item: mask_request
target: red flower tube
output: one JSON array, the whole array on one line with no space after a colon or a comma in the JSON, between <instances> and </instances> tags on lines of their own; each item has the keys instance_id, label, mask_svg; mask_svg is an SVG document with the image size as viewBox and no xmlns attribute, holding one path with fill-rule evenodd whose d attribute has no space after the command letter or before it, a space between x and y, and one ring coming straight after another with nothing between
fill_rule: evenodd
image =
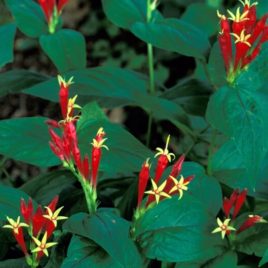
<instances>
[{"instance_id":1,"label":"red flower tube","mask_svg":"<svg viewBox=\"0 0 268 268\"><path fill-rule=\"evenodd\" d=\"M262 216L256 215L249 215L249 217L241 226L238 230L237 233L238 234L249 228L253 226L257 223L264 223L268 222L261 217Z\"/></svg>"},{"instance_id":2,"label":"red flower tube","mask_svg":"<svg viewBox=\"0 0 268 268\"><path fill-rule=\"evenodd\" d=\"M149 159L147 159L145 163L142 166L141 170L139 174L138 192L138 198L137 207L139 207L142 201L144 194L145 191L147 186L150 175L150 168Z\"/></svg>"},{"instance_id":3,"label":"red flower tube","mask_svg":"<svg viewBox=\"0 0 268 268\"><path fill-rule=\"evenodd\" d=\"M100 128L98 131L96 136L92 143L91 143L93 147L92 149L91 162L92 171L91 178L91 182L94 188L95 189L96 189L97 183L97 176L100 162L102 154L102 150L101 149L102 147L108 150L108 148L104 143L107 139L102 137L106 136L105 135L105 131L104 133L103 128Z\"/></svg>"}]
</instances>

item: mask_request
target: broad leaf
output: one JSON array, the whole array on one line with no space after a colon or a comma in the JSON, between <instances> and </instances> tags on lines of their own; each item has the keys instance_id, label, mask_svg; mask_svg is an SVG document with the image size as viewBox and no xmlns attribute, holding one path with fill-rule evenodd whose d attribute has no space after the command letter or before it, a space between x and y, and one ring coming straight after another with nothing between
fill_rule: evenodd
<instances>
[{"instance_id":1,"label":"broad leaf","mask_svg":"<svg viewBox=\"0 0 268 268\"><path fill-rule=\"evenodd\" d=\"M210 36L215 34L219 28L219 20L216 14L216 10L206 4L202 3L195 3L188 6L185 12L182 16L181 19L188 22L195 26L200 30Z\"/></svg>"},{"instance_id":2,"label":"broad leaf","mask_svg":"<svg viewBox=\"0 0 268 268\"><path fill-rule=\"evenodd\" d=\"M199 115L204 116L211 91L208 85L201 81L194 79L189 79L178 84L164 92L161 96L162 97L172 101L178 104L187 112L194 115Z\"/></svg>"},{"instance_id":3,"label":"broad leaf","mask_svg":"<svg viewBox=\"0 0 268 268\"><path fill-rule=\"evenodd\" d=\"M43 34L47 32L47 25L46 23L44 14L41 8L37 3L32 0L19 0L21 1L13 0L6 0L7 6L15 19L18 28L25 34L31 37L38 37Z\"/></svg>"},{"instance_id":4,"label":"broad leaf","mask_svg":"<svg viewBox=\"0 0 268 268\"><path fill-rule=\"evenodd\" d=\"M50 173L43 174L35 178L30 180L23 185L21 189L32 197L40 204L47 205L56 195L60 195L63 191L67 191L72 185L76 181L73 175L67 171L63 170L61 171L54 171Z\"/></svg>"},{"instance_id":5,"label":"broad leaf","mask_svg":"<svg viewBox=\"0 0 268 268\"><path fill-rule=\"evenodd\" d=\"M129 28L132 24L138 21L142 21L145 22L146 20L147 5L146 1L142 0L123 0L119 1L115 0L102 0L102 3L103 9L106 15L109 19L110 20L119 27L125 28Z\"/></svg>"},{"instance_id":6,"label":"broad leaf","mask_svg":"<svg viewBox=\"0 0 268 268\"><path fill-rule=\"evenodd\" d=\"M116 262L121 265L118 267L141 268L141 258L135 245L129 236L129 230L130 226L128 222L121 218L115 215L111 210L107 210L101 209L94 215L90 216L84 213L80 213L72 216L64 225L64 229L70 232L92 240L110 255Z\"/></svg>"},{"instance_id":7,"label":"broad leaf","mask_svg":"<svg viewBox=\"0 0 268 268\"><path fill-rule=\"evenodd\" d=\"M0 26L0 41L1 39L0 46L0 68L4 66L6 64L13 61L13 57L14 41L16 30L16 26L13 24L8 24Z\"/></svg>"},{"instance_id":8,"label":"broad leaf","mask_svg":"<svg viewBox=\"0 0 268 268\"><path fill-rule=\"evenodd\" d=\"M138 22L132 25L131 30L137 37L146 42L150 43L156 47L169 51L176 52L183 55L188 56L204 59L204 55L210 47L207 35L199 31L196 27L182 20L176 19L170 19L158 19L155 21L150 23Z\"/></svg>"},{"instance_id":9,"label":"broad leaf","mask_svg":"<svg viewBox=\"0 0 268 268\"><path fill-rule=\"evenodd\" d=\"M131 71L118 68L104 67L98 67L84 70L69 72L65 75L66 78L73 76L76 85L71 88L71 95L78 94L78 103L82 105L91 101L97 101L102 105L106 107L115 107L121 105L135 105L153 113L154 118L161 120L168 120L170 121L185 133L191 133L191 131L187 125L187 118L185 112L178 104L160 97L150 96L147 92L147 78L139 74ZM29 94L54 101L58 101L58 84L56 79L52 79L50 80L32 87L24 91L27 94ZM54 90L47 90L49 89L56 89Z\"/></svg>"},{"instance_id":10,"label":"broad leaf","mask_svg":"<svg viewBox=\"0 0 268 268\"><path fill-rule=\"evenodd\" d=\"M268 248L267 248L259 264L259 267L263 266L264 264L268 263Z\"/></svg>"},{"instance_id":11,"label":"broad leaf","mask_svg":"<svg viewBox=\"0 0 268 268\"><path fill-rule=\"evenodd\" d=\"M71 241L68 249L67 256L62 264L61 268L70 268L74 267L78 268L91 267L108 268L112 267L117 268L123 267L119 263L114 260L101 248L95 243L91 240L81 237L74 235Z\"/></svg>"},{"instance_id":12,"label":"broad leaf","mask_svg":"<svg viewBox=\"0 0 268 268\"><path fill-rule=\"evenodd\" d=\"M1 261L0 262L0 268L28 268L29 266L27 264L25 260L25 258L20 258L16 259L9 259Z\"/></svg>"},{"instance_id":13,"label":"broad leaf","mask_svg":"<svg viewBox=\"0 0 268 268\"><path fill-rule=\"evenodd\" d=\"M21 118L9 119L0 121L0 153L8 157L31 164L36 165L42 167L46 167L56 165L60 163L58 159L55 157L51 151L48 143L50 139L49 137L47 125L45 124L46 118L42 117L31 117L27 118Z\"/></svg>"},{"instance_id":14,"label":"broad leaf","mask_svg":"<svg viewBox=\"0 0 268 268\"><path fill-rule=\"evenodd\" d=\"M71 70L78 69L82 69L86 67L86 47L85 40L82 34L76 31L67 29L63 29L58 31L52 35L42 35L40 38L40 44L42 48L58 69L62 73Z\"/></svg>"},{"instance_id":15,"label":"broad leaf","mask_svg":"<svg viewBox=\"0 0 268 268\"><path fill-rule=\"evenodd\" d=\"M170 262L183 262L207 260L207 259L212 258L221 252L220 248L218 248L217 243L222 243L215 236L211 235L212 223L213 220L207 214L202 203L190 195L185 194L185 196L180 200L174 197L174 198L162 201L153 208L149 209L135 224L135 234L136 240L147 258Z\"/></svg>"},{"instance_id":16,"label":"broad leaf","mask_svg":"<svg viewBox=\"0 0 268 268\"><path fill-rule=\"evenodd\" d=\"M256 190L257 178L259 172L263 161L266 155L268 146L267 136L268 132L268 122L266 118L268 103L267 97L262 93L242 88L235 88L223 87L212 96L209 102L207 113L207 118L210 124L231 139L224 147L224 155L232 155L236 150L236 155L237 157L233 166L238 163L240 164L234 167L247 170L246 177L240 178L248 189L253 192ZM217 165L223 162L226 157L221 158L221 154L217 152L218 163L214 161ZM228 184L232 186L232 180ZM225 150L232 150L229 153Z\"/></svg>"},{"instance_id":17,"label":"broad leaf","mask_svg":"<svg viewBox=\"0 0 268 268\"><path fill-rule=\"evenodd\" d=\"M29 196L23 192L17 189L10 187L2 185L0 185L0 221L5 221L7 216L8 216L14 219L21 215L20 212L20 204L21 198L23 198L28 201L29 197Z\"/></svg>"},{"instance_id":18,"label":"broad leaf","mask_svg":"<svg viewBox=\"0 0 268 268\"><path fill-rule=\"evenodd\" d=\"M24 70L12 70L0 74L0 96L3 96L7 94L14 93L18 93L29 87L33 86L46 80L48 78L47 77L38 73L33 72Z\"/></svg>"}]
</instances>

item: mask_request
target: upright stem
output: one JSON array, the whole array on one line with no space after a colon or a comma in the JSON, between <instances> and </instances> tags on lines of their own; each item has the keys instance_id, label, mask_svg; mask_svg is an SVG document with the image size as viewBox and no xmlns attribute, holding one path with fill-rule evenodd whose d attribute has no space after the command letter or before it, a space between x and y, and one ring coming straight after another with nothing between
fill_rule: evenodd
<instances>
[{"instance_id":1,"label":"upright stem","mask_svg":"<svg viewBox=\"0 0 268 268\"><path fill-rule=\"evenodd\" d=\"M148 59L149 79L149 91L148 89L149 94L154 95L156 90L155 88L155 84L154 65L154 57L153 48L152 44L148 43L147 44L147 53ZM151 136L152 122L152 112L150 112L149 116L147 132L146 145L149 146ZM148 24L150 22L152 17L152 13L153 9L152 10L151 0L147 0L147 20Z\"/></svg>"}]
</instances>

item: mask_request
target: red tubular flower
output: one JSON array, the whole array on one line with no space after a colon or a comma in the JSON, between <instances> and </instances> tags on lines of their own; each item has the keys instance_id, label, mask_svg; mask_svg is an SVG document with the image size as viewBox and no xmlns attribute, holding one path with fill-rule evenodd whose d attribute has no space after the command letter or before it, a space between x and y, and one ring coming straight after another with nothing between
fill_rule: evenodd
<instances>
[{"instance_id":1,"label":"red tubular flower","mask_svg":"<svg viewBox=\"0 0 268 268\"><path fill-rule=\"evenodd\" d=\"M45 220L46 221L43 217L43 211L40 205L39 205L34 215L33 216L32 221L32 225L33 231L32 229L33 235L33 236L37 237L39 233L43 228L45 224Z\"/></svg>"},{"instance_id":2,"label":"red tubular flower","mask_svg":"<svg viewBox=\"0 0 268 268\"><path fill-rule=\"evenodd\" d=\"M172 158L175 158L175 156L173 153L169 153L168 147L170 139L170 135L168 135L166 143L165 149L158 147L155 149L159 152L155 154L155 158L159 156L157 164L155 173L154 182L157 184L161 178L163 173L165 170L169 162L171 162Z\"/></svg>"},{"instance_id":3,"label":"red tubular flower","mask_svg":"<svg viewBox=\"0 0 268 268\"><path fill-rule=\"evenodd\" d=\"M50 33L54 33L56 28L59 21L59 17L62 11L63 7L67 4L68 0L38 0L39 3L44 13L49 27L49 31Z\"/></svg>"},{"instance_id":4,"label":"red tubular flower","mask_svg":"<svg viewBox=\"0 0 268 268\"><path fill-rule=\"evenodd\" d=\"M232 52L232 48L231 33L229 21L227 19L223 14L222 16L219 12L217 13L220 19L221 30L218 38L220 47L224 62L226 71L229 72L230 68L231 70Z\"/></svg>"},{"instance_id":5,"label":"red tubular flower","mask_svg":"<svg viewBox=\"0 0 268 268\"><path fill-rule=\"evenodd\" d=\"M27 255L29 255L28 254L24 238L22 227L28 227L28 224L20 222L20 218L19 216L15 222L12 218L7 217L7 222L8 220L9 224L3 226L3 228L8 228L13 230L13 234L17 242L21 248L24 254Z\"/></svg>"},{"instance_id":6,"label":"red tubular flower","mask_svg":"<svg viewBox=\"0 0 268 268\"><path fill-rule=\"evenodd\" d=\"M172 179L171 178L171 177L178 178L176 177L180 174L184 160L185 160L185 156L183 155L180 156L180 157L173 166L172 169L171 173L170 173L168 178L167 181L166 186L164 190L165 192L169 193L172 188L174 185L174 183Z\"/></svg>"},{"instance_id":7,"label":"red tubular flower","mask_svg":"<svg viewBox=\"0 0 268 268\"><path fill-rule=\"evenodd\" d=\"M70 86L73 82L73 77L72 77L67 81L65 81L59 74L58 76L58 80L60 87L59 95L60 105L63 119L64 117L64 120L67 116L68 107L69 97L69 88Z\"/></svg>"},{"instance_id":8,"label":"red tubular flower","mask_svg":"<svg viewBox=\"0 0 268 268\"><path fill-rule=\"evenodd\" d=\"M108 139L104 138L105 134L105 133L102 127L98 131L96 136L92 143L91 143L93 147L92 150L91 162L92 170L91 178L91 182L94 188L95 189L96 189L97 183L97 176L100 162L102 154L102 150L101 149L102 147L108 150L108 147L103 143Z\"/></svg>"},{"instance_id":9,"label":"red tubular flower","mask_svg":"<svg viewBox=\"0 0 268 268\"><path fill-rule=\"evenodd\" d=\"M234 190L229 199L225 197L223 201L223 210L226 217L229 218L230 213L232 208L233 208L232 217L232 219L235 219L244 203L246 199L247 191L247 189L244 189L240 194L238 190Z\"/></svg>"},{"instance_id":10,"label":"red tubular flower","mask_svg":"<svg viewBox=\"0 0 268 268\"><path fill-rule=\"evenodd\" d=\"M249 215L249 217L241 226L238 230L237 233L238 234L249 228L253 226L257 223L264 223L268 222L261 217L262 216L256 215Z\"/></svg>"},{"instance_id":11,"label":"red tubular flower","mask_svg":"<svg viewBox=\"0 0 268 268\"><path fill-rule=\"evenodd\" d=\"M138 194L138 198L137 207L139 207L142 201L144 194L145 191L147 186L150 175L150 170L149 157L144 164L142 166L141 170L139 174Z\"/></svg>"},{"instance_id":12,"label":"red tubular flower","mask_svg":"<svg viewBox=\"0 0 268 268\"><path fill-rule=\"evenodd\" d=\"M33 213L33 208L32 199L30 198L29 197L28 204L26 204L24 199L21 199L21 204L20 208L22 216L23 216L24 220L27 224L30 224L32 219Z\"/></svg>"},{"instance_id":13,"label":"red tubular flower","mask_svg":"<svg viewBox=\"0 0 268 268\"><path fill-rule=\"evenodd\" d=\"M59 14L60 14L63 8L68 2L70 0L58 0L58 2L57 9Z\"/></svg>"},{"instance_id":14,"label":"red tubular flower","mask_svg":"<svg viewBox=\"0 0 268 268\"><path fill-rule=\"evenodd\" d=\"M268 36L265 29L268 16L268 14L264 16L258 21L256 15L256 8L257 2L253 2L252 4L250 0L238 0L243 4L244 8L242 13L240 13L240 8L237 9L235 14L228 10L230 16L228 19L225 16L218 13L218 15L220 18L221 29L220 34L218 39L222 54L227 74L227 79L229 82L233 82L238 73L249 64L257 57L261 50L261 46L264 42L268 41ZM236 58L232 59L232 35L235 39L235 57ZM231 26L233 33L230 33L230 28L228 20L232 21Z\"/></svg>"},{"instance_id":15,"label":"red tubular flower","mask_svg":"<svg viewBox=\"0 0 268 268\"><path fill-rule=\"evenodd\" d=\"M237 196L236 201L234 207L232 218L235 219L244 203L246 199L247 193L247 189L245 189Z\"/></svg>"}]
</instances>

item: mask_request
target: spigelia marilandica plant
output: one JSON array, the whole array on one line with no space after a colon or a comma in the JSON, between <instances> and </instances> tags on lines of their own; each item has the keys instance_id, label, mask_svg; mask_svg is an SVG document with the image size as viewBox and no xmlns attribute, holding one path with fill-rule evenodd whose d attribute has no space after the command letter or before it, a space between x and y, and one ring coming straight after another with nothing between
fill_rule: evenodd
<instances>
[{"instance_id":1,"label":"spigelia marilandica plant","mask_svg":"<svg viewBox=\"0 0 268 268\"><path fill-rule=\"evenodd\" d=\"M88 209L90 213L95 213L98 205L97 200L97 177L102 154L102 148L109 149L104 143L106 141L104 129L100 128L92 142L91 163L88 156L89 155L82 156L79 147L76 127L76 123L79 119L79 115L75 113L75 109L80 109L81 107L75 103L77 96L69 99L69 88L73 81L73 77L66 81L59 75L58 79L60 87L59 96L62 119L58 122L54 120L48 120L47 123L49 127L49 131L51 138L50 147L53 152L62 162L63 166L71 171L79 181L84 191L87 203ZM53 129L58 129L62 132L62 136L59 136Z\"/></svg>"},{"instance_id":2,"label":"spigelia marilandica plant","mask_svg":"<svg viewBox=\"0 0 268 268\"><path fill-rule=\"evenodd\" d=\"M242 190L244 191L239 192L239 190L234 190L229 199L225 197L223 201L223 209L224 215L225 217L223 221L218 217L217 220L218 227L213 230L212 233L216 233L220 232L223 240L225 236L229 236L231 237L232 232L237 235L238 234L253 226L257 223L266 223L266 219L265 221L261 216L257 215L249 215L247 219L244 221L240 227L236 228L236 218L238 215L240 211L246 200L247 193L247 189Z\"/></svg>"},{"instance_id":3,"label":"spigelia marilandica plant","mask_svg":"<svg viewBox=\"0 0 268 268\"><path fill-rule=\"evenodd\" d=\"M164 149L160 148L161 147L156 148L157 152L154 157L159 159L157 159L156 167L154 177L151 179L152 189L147 191L146 190L150 176L150 168L149 159L147 159L143 165L139 174L138 187L138 199L136 211L134 216L136 220L143 215L147 209L149 209L155 205L156 205L162 200L166 198L171 198L173 195L178 194L180 200L183 196L183 192L188 190L189 183L193 180L194 176L189 176L185 179L182 174L178 180L177 178L180 173L185 158L183 154L175 163L172 167L171 171L167 178L159 185L159 182L163 176L164 173L167 168L169 163L175 158L174 154L169 152L168 147L170 139L170 135L168 135ZM148 195L147 201L143 203L144 194Z\"/></svg>"},{"instance_id":4,"label":"spigelia marilandica plant","mask_svg":"<svg viewBox=\"0 0 268 268\"><path fill-rule=\"evenodd\" d=\"M251 2L251 0L240 0L243 6L242 12L239 6L234 13L229 10L227 10L228 15L224 15L217 11L218 16L220 19L220 30L218 38L219 43L224 62L227 75L227 80L231 83L235 80L236 76L252 62L259 54L262 46L268 39L268 27L266 24L268 16L266 13L260 20L257 20L256 9L258 2Z\"/></svg>"},{"instance_id":5,"label":"spigelia marilandica plant","mask_svg":"<svg viewBox=\"0 0 268 268\"><path fill-rule=\"evenodd\" d=\"M18 216L16 220L13 219L7 216L8 225L7 223L2 228L12 229L13 235L24 254L26 261L29 266L33 268L38 267L41 259L44 255L47 257L49 256L48 249L58 244L55 242L47 242L53 235L54 231L55 231L59 221L67 219L67 217L59 215L63 207L56 209L58 201L58 195L44 209L39 205L35 211L33 204L32 199L28 199L28 205L22 198L21 201L20 212L24 220L24 222L21 221L21 216Z\"/></svg>"}]
</instances>

